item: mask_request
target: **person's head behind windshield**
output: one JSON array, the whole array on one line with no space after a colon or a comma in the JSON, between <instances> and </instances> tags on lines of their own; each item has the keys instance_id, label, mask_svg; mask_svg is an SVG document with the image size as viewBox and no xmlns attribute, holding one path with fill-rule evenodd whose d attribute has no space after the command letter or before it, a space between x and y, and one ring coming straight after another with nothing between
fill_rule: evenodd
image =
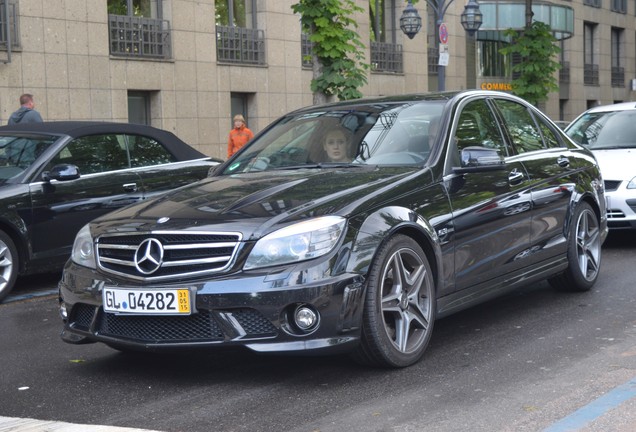
<instances>
[{"instance_id":1,"label":"person's head behind windshield","mask_svg":"<svg viewBox=\"0 0 636 432\"><path fill-rule=\"evenodd\" d=\"M343 162L347 163L351 161L353 156L351 154L351 134L348 129L337 127L326 132L323 144L323 149L326 155L325 162Z\"/></svg>"}]
</instances>

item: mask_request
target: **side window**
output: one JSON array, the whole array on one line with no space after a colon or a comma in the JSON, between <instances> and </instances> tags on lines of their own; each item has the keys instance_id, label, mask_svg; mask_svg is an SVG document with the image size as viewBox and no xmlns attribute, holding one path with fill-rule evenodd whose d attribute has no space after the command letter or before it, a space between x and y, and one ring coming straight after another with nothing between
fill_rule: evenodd
<instances>
[{"instance_id":1,"label":"side window","mask_svg":"<svg viewBox=\"0 0 636 432\"><path fill-rule=\"evenodd\" d=\"M566 146L561 143L557 137L547 124L545 124L541 118L535 118L540 127L545 143L548 148L558 148Z\"/></svg>"},{"instance_id":2,"label":"side window","mask_svg":"<svg viewBox=\"0 0 636 432\"><path fill-rule=\"evenodd\" d=\"M495 118L493 114L485 100L477 100L467 104L460 114L456 130L457 150L460 151L465 148L471 146L480 146L499 150L502 156L507 156L508 154L506 146Z\"/></svg>"},{"instance_id":3,"label":"side window","mask_svg":"<svg viewBox=\"0 0 636 432\"><path fill-rule=\"evenodd\" d=\"M160 143L155 140L145 136L133 135L127 135L131 163L132 167L140 167L151 166L175 162L176 158L163 147Z\"/></svg>"},{"instance_id":4,"label":"side window","mask_svg":"<svg viewBox=\"0 0 636 432\"><path fill-rule=\"evenodd\" d=\"M49 164L49 169L55 165L64 163L77 165L82 175L129 168L129 164L126 150L124 137L116 135L96 135L94 136L80 137L72 141L53 158Z\"/></svg>"},{"instance_id":5,"label":"side window","mask_svg":"<svg viewBox=\"0 0 636 432\"><path fill-rule=\"evenodd\" d=\"M494 100L504 119L514 146L518 153L522 153L544 149L545 147L541 133L532 116L525 106L513 101L501 99Z\"/></svg>"}]
</instances>

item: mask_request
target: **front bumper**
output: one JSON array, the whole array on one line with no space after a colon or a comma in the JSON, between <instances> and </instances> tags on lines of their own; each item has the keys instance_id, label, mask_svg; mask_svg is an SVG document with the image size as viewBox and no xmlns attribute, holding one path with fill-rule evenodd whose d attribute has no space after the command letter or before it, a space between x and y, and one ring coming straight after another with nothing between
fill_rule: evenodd
<instances>
[{"instance_id":1,"label":"front bumper","mask_svg":"<svg viewBox=\"0 0 636 432\"><path fill-rule=\"evenodd\" d=\"M614 230L621 229L636 229L636 193L634 190L620 189L622 190L606 192L606 202L608 226L609 228Z\"/></svg>"},{"instance_id":2,"label":"front bumper","mask_svg":"<svg viewBox=\"0 0 636 432\"><path fill-rule=\"evenodd\" d=\"M198 281L161 284L161 288L179 288L188 287L195 293L195 311L190 315L179 316L151 315L130 315L106 313L102 307L102 286L134 287L135 286L69 262L66 266L59 286L61 303L66 311L61 337L67 343L102 342L120 349L141 350L177 350L181 349L241 346L259 352L300 352L305 351L331 353L347 352L359 342L364 287L361 275L347 274L307 281L307 268L278 269L275 273L253 273L249 275L216 277ZM316 311L319 317L318 326L306 333L293 323L293 312L299 305L307 305ZM147 290L153 286L138 286Z\"/></svg>"}]
</instances>

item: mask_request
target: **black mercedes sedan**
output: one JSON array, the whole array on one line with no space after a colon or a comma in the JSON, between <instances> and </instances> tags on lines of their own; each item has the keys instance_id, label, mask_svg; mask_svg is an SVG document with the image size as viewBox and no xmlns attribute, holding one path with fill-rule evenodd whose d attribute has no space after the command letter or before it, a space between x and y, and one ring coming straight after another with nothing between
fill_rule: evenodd
<instances>
[{"instance_id":1,"label":"black mercedes sedan","mask_svg":"<svg viewBox=\"0 0 636 432\"><path fill-rule=\"evenodd\" d=\"M497 92L466 91L348 101L297 110L275 121L205 180L91 221L78 234L60 283L60 311L64 324L62 339L70 343L102 342L120 351L150 351L240 347L262 353L326 354L347 352L362 364L402 368L420 360L429 342L436 319L492 298L526 284L546 279L558 290L589 291L599 276L602 244L607 234L603 182L593 154L570 140L554 123L531 105L511 95Z\"/></svg>"},{"instance_id":2,"label":"black mercedes sedan","mask_svg":"<svg viewBox=\"0 0 636 432\"><path fill-rule=\"evenodd\" d=\"M12 291L18 275L51 271L60 271L69 257L75 235L89 221L108 212L206 177L210 169L221 162L207 157L169 132L148 126L119 123L91 122L44 122L0 127L0 302Z\"/></svg>"}]
</instances>

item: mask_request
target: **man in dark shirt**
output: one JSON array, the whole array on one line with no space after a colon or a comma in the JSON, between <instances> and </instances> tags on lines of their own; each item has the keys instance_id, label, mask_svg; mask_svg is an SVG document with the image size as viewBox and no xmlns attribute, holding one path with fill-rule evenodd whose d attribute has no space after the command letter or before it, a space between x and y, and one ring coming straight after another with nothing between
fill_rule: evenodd
<instances>
[{"instance_id":1,"label":"man in dark shirt","mask_svg":"<svg viewBox=\"0 0 636 432\"><path fill-rule=\"evenodd\" d=\"M9 125L13 124L24 123L37 123L44 122L39 112L34 109L35 105L34 102L33 95L29 94L24 94L20 96L20 102L21 106L16 112L12 113L8 121Z\"/></svg>"}]
</instances>

